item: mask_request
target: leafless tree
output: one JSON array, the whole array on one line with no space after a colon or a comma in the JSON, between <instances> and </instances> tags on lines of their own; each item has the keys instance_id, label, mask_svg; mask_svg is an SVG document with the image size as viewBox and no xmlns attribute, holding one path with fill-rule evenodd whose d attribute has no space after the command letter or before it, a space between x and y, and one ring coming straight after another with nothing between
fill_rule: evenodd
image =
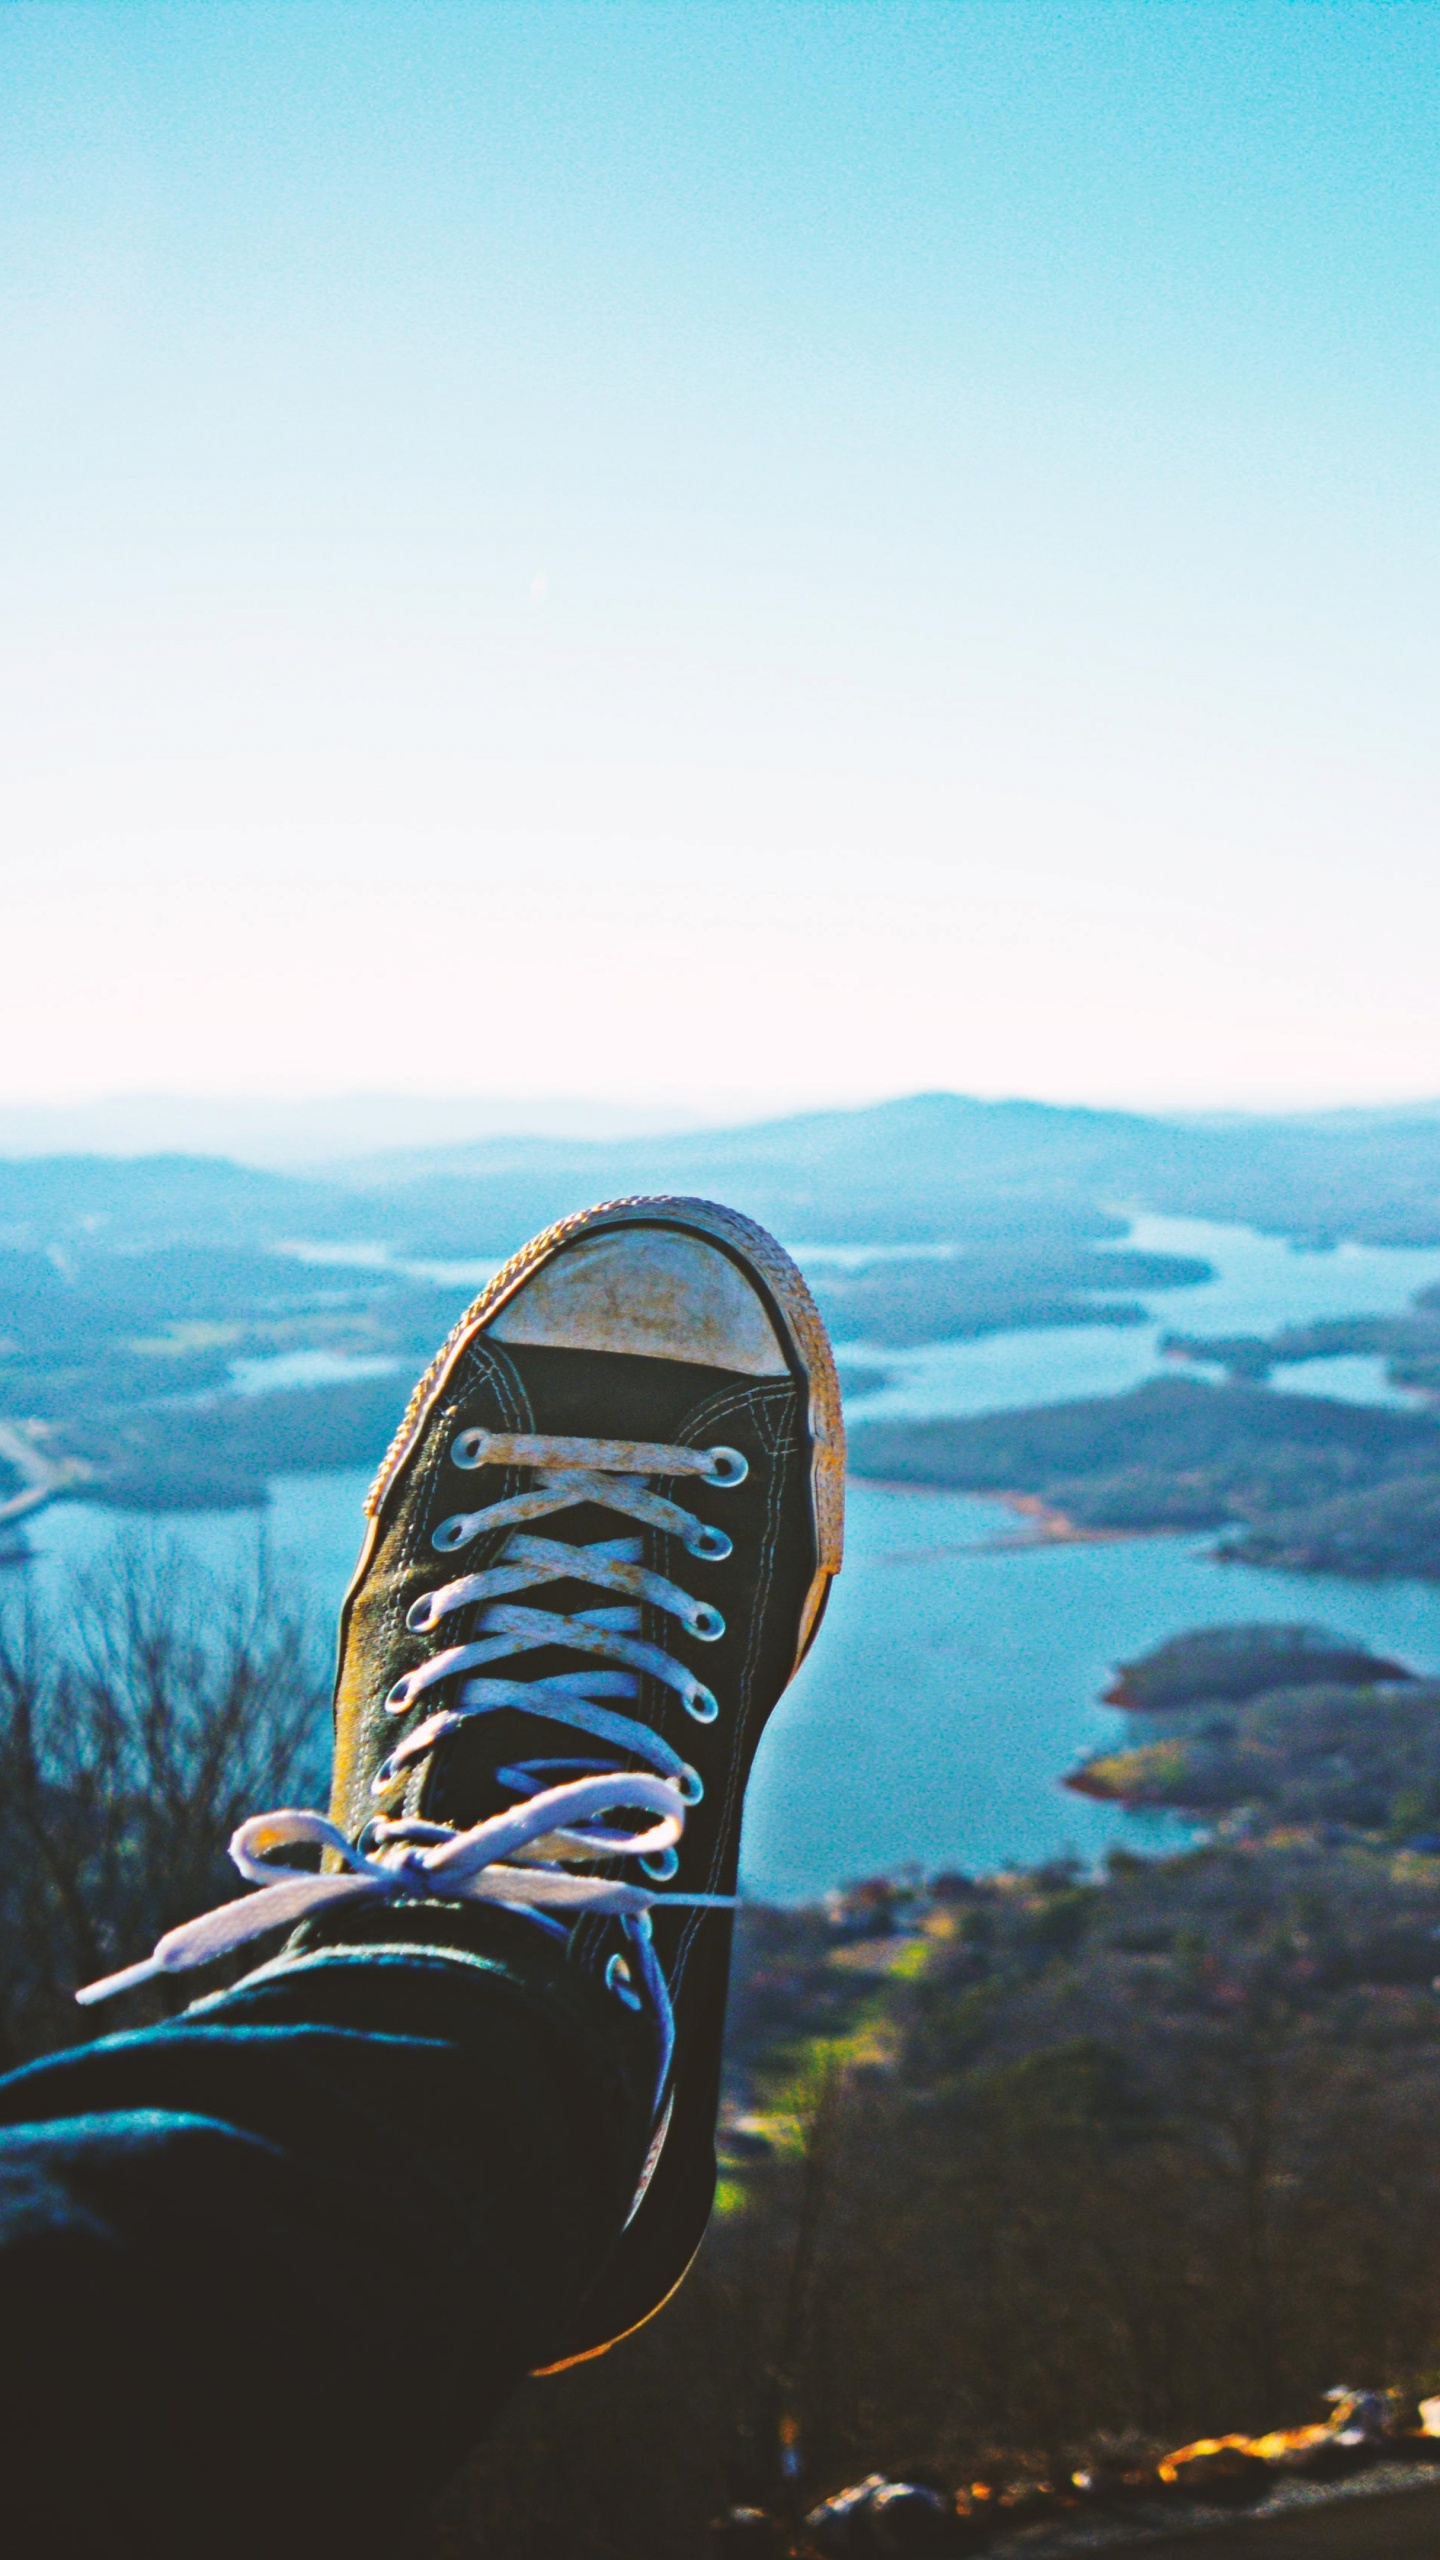
<instances>
[{"instance_id":1,"label":"leafless tree","mask_svg":"<svg viewBox=\"0 0 1440 2560\"><path fill-rule=\"evenodd\" d=\"M249 1563L227 1575L209 1572L174 1538L122 1536L47 1606L28 1593L0 1617L0 2059L9 2066L120 2022L74 2007L75 1986L147 1951L161 1932L238 1888L224 1849L245 1814L287 1801L314 1801L323 1781L328 1677L307 1601L258 1541ZM195 1984L132 1995L123 2024L166 2013L194 1993Z\"/></svg>"}]
</instances>

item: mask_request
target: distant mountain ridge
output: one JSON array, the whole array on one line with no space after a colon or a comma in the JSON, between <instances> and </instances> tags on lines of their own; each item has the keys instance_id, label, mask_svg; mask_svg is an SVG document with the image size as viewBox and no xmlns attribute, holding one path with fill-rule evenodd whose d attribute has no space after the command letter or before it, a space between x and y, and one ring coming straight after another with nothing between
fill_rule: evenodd
<instances>
[{"instance_id":1,"label":"distant mountain ridge","mask_svg":"<svg viewBox=\"0 0 1440 2560\"><path fill-rule=\"evenodd\" d=\"M618 1104L577 1097L518 1102L495 1097L349 1093L337 1096L287 1099L259 1096L117 1095L79 1103L0 1105L0 1157L109 1154L132 1157L162 1154L220 1155L265 1171L300 1172L378 1150L456 1146L506 1134L600 1138L635 1135L728 1119L736 1114Z\"/></svg>"},{"instance_id":2,"label":"distant mountain ridge","mask_svg":"<svg viewBox=\"0 0 1440 2560\"><path fill-rule=\"evenodd\" d=\"M937 1155L957 1148L968 1155L972 1170L984 1162L1014 1171L1032 1161L1051 1164L1059 1148L1087 1158L1168 1126L1138 1114L1020 1100L986 1101L936 1090L865 1106L817 1110L721 1129L707 1128L620 1140L497 1137L448 1148L392 1151L322 1170L363 1185L433 1173L457 1174L508 1169L542 1155L557 1164L639 1155L652 1162L870 1163L881 1144L888 1152L898 1146L916 1171L932 1173Z\"/></svg>"},{"instance_id":3,"label":"distant mountain ridge","mask_svg":"<svg viewBox=\"0 0 1440 2560\"><path fill-rule=\"evenodd\" d=\"M1315 1246L1350 1237L1376 1244L1440 1244L1440 1110L1209 1123L1019 1100L990 1102L940 1091L853 1109L807 1112L735 1127L588 1139L497 1135L456 1147L390 1150L301 1174L266 1172L215 1156L32 1156L0 1161L0 1242L44 1248L78 1238L115 1247L195 1242L380 1241L418 1257L500 1256L541 1225L597 1198L654 1190L720 1195L794 1243L926 1243L1020 1235L1114 1235L1128 1207L1253 1224Z\"/></svg>"}]
</instances>

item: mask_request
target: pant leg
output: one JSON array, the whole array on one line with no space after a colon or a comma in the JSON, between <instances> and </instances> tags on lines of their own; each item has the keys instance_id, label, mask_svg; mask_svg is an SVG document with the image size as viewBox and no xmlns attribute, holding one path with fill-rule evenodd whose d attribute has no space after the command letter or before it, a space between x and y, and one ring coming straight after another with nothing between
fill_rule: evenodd
<instances>
[{"instance_id":1,"label":"pant leg","mask_svg":"<svg viewBox=\"0 0 1440 2560\"><path fill-rule=\"evenodd\" d=\"M253 2560L253 2554L384 2554L541 2352L547 2326L581 2297L622 2227L635 2176L641 2113L604 2040L526 1991L505 1969L405 1946L340 1952L264 1976L166 2026L80 2048L0 2079L0 2333L12 2379L0 2396L0 2458L9 2524L29 2560Z\"/></svg>"}]
</instances>

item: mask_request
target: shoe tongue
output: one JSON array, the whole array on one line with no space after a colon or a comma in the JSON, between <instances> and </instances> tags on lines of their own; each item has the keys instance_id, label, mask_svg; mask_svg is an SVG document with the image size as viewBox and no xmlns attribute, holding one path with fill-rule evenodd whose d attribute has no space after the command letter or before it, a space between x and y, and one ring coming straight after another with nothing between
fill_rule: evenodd
<instances>
[{"instance_id":1,"label":"shoe tongue","mask_svg":"<svg viewBox=\"0 0 1440 2560\"><path fill-rule=\"evenodd\" d=\"M690 1415L727 1388L748 1389L756 1382L746 1375L709 1366L630 1354L568 1349L507 1342L503 1348L525 1388L536 1432L563 1436L680 1442Z\"/></svg>"}]
</instances>

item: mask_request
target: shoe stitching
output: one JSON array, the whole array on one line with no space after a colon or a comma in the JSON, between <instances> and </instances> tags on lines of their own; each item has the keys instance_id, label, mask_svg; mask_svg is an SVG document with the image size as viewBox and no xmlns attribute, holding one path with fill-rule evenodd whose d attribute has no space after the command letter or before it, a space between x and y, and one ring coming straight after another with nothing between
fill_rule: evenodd
<instances>
[{"instance_id":1,"label":"shoe stitching","mask_svg":"<svg viewBox=\"0 0 1440 2560\"><path fill-rule=\"evenodd\" d=\"M406 1575L418 1560L430 1530L433 1491L448 1454L454 1421L467 1402L487 1388L493 1393L503 1421L512 1428L529 1426L534 1416L522 1382L509 1359L481 1338L470 1344L457 1368L456 1393L433 1418L432 1446L422 1493L411 1510L410 1541L404 1560ZM416 1765L403 1798L405 1812L418 1815L431 1788L443 1784L442 1770L449 1755L436 1754ZM507 1470L504 1479L506 1493L514 1490L519 1480L519 1470ZM399 1626L399 1583L394 1604Z\"/></svg>"},{"instance_id":2,"label":"shoe stitching","mask_svg":"<svg viewBox=\"0 0 1440 2560\"><path fill-rule=\"evenodd\" d=\"M380 1577L380 1588L372 1602L373 1616L362 1608L352 1611L346 1629L346 1659L342 1661L337 1680L336 1701L338 1710L354 1654L358 1680L366 1681L369 1660L385 1661L399 1638L398 1592L411 1560L414 1514L403 1522L393 1566L380 1550L371 1561L370 1578ZM362 1745L350 1772L350 1792L347 1801L334 1805L335 1816L351 1836L363 1824L365 1773L371 1761L377 1736L375 1699L362 1686L356 1710L361 1726Z\"/></svg>"},{"instance_id":3,"label":"shoe stitching","mask_svg":"<svg viewBox=\"0 0 1440 2560\"><path fill-rule=\"evenodd\" d=\"M441 1427L432 1433L415 1473L413 1501L405 1513L393 1558L384 1563L379 1553L371 1560L370 1575L383 1574L383 1594L359 1641L363 1653L388 1659L404 1636L400 1597L421 1547L434 1485L449 1442L444 1412L436 1412L431 1419ZM351 1800L336 1806L336 1814L351 1837L363 1828L370 1810L364 1790L364 1774L384 1729L377 1731L373 1702L362 1695L357 1710L362 1729L362 1745L351 1774ZM502 1369L491 1346L477 1343L469 1347L471 1374L465 1379L463 1393L491 1383L503 1410L519 1388L507 1360ZM348 1614L345 1629L347 1658L357 1641L354 1611ZM349 1663L342 1662L337 1687L337 1705Z\"/></svg>"},{"instance_id":4,"label":"shoe stitching","mask_svg":"<svg viewBox=\"0 0 1440 2560\"><path fill-rule=\"evenodd\" d=\"M399 1602L417 1558L418 1546L429 1511L432 1492L443 1458L448 1436L445 1414L435 1415L439 1428L433 1432L417 1472L413 1499L406 1521L393 1572L389 1576L385 1606L387 1645L377 1656L382 1662L391 1658L405 1631ZM363 1793L357 1807L351 1807L352 1822L358 1821L361 1829L369 1809ZM373 1738L383 1739L383 1725Z\"/></svg>"},{"instance_id":5,"label":"shoe stitching","mask_svg":"<svg viewBox=\"0 0 1440 2560\"><path fill-rule=\"evenodd\" d=\"M785 1468L783 1461L797 1446L796 1415L797 1382L788 1381L740 1390L719 1390L686 1416L682 1428L700 1437L727 1418L743 1415L752 1422L772 1461L766 1495L766 1521L759 1554L746 1653L736 1677L736 1708L719 1810L704 1889L714 1890L737 1811L737 1794L742 1805L751 1754L747 1751L757 1658L762 1643L771 1599ZM678 1997L703 1914L696 1911L687 1914L670 1967L674 1995Z\"/></svg>"}]
</instances>

